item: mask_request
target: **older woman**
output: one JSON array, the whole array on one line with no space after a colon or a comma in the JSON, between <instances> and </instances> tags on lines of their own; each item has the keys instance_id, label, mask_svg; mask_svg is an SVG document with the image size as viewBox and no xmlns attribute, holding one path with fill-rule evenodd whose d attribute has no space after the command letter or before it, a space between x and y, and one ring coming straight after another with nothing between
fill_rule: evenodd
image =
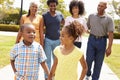
<instances>
[{"instance_id":1,"label":"older woman","mask_svg":"<svg viewBox=\"0 0 120 80\"><path fill-rule=\"evenodd\" d=\"M34 2L31 2L30 5L29 9L28 14L26 14L22 15L20 22L20 26L21 25L25 23L31 23L35 26L36 32L36 36L35 41L39 42L43 47L43 17L41 15L37 14L38 6L38 4ZM17 44L20 40L21 38L21 32L19 29L16 41Z\"/></svg>"}]
</instances>

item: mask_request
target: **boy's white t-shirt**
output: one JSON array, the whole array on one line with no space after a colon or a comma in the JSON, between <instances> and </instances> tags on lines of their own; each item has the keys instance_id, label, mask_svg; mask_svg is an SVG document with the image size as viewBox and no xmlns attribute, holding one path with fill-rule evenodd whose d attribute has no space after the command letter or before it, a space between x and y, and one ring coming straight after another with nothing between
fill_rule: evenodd
<instances>
[{"instance_id":1,"label":"boy's white t-shirt","mask_svg":"<svg viewBox=\"0 0 120 80\"><path fill-rule=\"evenodd\" d=\"M65 25L63 26L66 26L70 24L71 23L76 20L77 21L81 23L84 27L86 31L88 30L85 18L84 18L81 16L78 17L80 18L74 18L71 16L67 16L69 17L66 17L65 21ZM80 36L74 41L77 42L81 42L82 41L82 37Z\"/></svg>"}]
</instances>

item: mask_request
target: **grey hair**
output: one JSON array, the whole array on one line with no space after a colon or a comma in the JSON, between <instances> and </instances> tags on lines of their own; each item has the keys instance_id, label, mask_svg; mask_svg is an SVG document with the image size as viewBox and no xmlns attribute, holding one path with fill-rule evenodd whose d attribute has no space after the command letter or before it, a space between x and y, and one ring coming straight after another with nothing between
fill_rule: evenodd
<instances>
[{"instance_id":1,"label":"grey hair","mask_svg":"<svg viewBox=\"0 0 120 80\"><path fill-rule=\"evenodd\" d=\"M31 2L29 8L34 4L37 5L37 8L39 4L36 2Z\"/></svg>"}]
</instances>

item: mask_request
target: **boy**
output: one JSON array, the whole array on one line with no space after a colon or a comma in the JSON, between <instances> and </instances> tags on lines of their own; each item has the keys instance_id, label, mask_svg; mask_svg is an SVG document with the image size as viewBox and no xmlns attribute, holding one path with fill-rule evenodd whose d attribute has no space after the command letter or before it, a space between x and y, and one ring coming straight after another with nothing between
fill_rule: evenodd
<instances>
[{"instance_id":1,"label":"boy","mask_svg":"<svg viewBox=\"0 0 120 80\"><path fill-rule=\"evenodd\" d=\"M36 35L35 31L35 27L32 24L26 23L24 24L20 27L21 34L22 32L23 41L19 42L21 43L15 44L15 45L11 51L10 54L11 65L13 70L15 74L15 79L18 80L38 80L39 64L40 62L42 67L48 76L49 72L49 71L47 66L45 62L46 58L46 56L41 45L38 43L34 41Z\"/></svg>"}]
</instances>

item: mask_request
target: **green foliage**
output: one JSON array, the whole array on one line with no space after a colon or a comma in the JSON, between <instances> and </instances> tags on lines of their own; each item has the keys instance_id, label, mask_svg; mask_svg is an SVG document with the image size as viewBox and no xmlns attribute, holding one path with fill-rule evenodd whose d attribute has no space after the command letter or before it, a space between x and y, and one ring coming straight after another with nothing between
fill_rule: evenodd
<instances>
[{"instance_id":1,"label":"green foliage","mask_svg":"<svg viewBox=\"0 0 120 80\"><path fill-rule=\"evenodd\" d=\"M10 14L6 14L6 16L2 19L0 21L1 24L16 24L17 23L19 18L19 14L17 13L12 13Z\"/></svg>"},{"instance_id":2,"label":"green foliage","mask_svg":"<svg viewBox=\"0 0 120 80\"><path fill-rule=\"evenodd\" d=\"M18 19L19 19L19 9L18 8L14 9L14 8L6 9L6 10L5 9L1 9L1 11L2 13L0 13L2 15L0 16L1 18L0 18L0 24L11 24L12 23L12 24L16 24L19 21ZM2 17L1 16L2 16Z\"/></svg>"},{"instance_id":3,"label":"green foliage","mask_svg":"<svg viewBox=\"0 0 120 80\"><path fill-rule=\"evenodd\" d=\"M0 68L2 68L10 63L10 58L9 54L10 56L10 51L13 46L15 43L15 41L16 37L14 36L15 37L11 36L4 36L0 35Z\"/></svg>"},{"instance_id":4,"label":"green foliage","mask_svg":"<svg viewBox=\"0 0 120 80\"><path fill-rule=\"evenodd\" d=\"M119 32L115 32L114 35L114 39L120 39L120 33Z\"/></svg>"},{"instance_id":5,"label":"green foliage","mask_svg":"<svg viewBox=\"0 0 120 80\"><path fill-rule=\"evenodd\" d=\"M107 64L112 70L113 71L114 71L119 78L120 80L120 44L113 44L112 48L112 52L110 56L105 58L105 61Z\"/></svg>"},{"instance_id":6,"label":"green foliage","mask_svg":"<svg viewBox=\"0 0 120 80\"><path fill-rule=\"evenodd\" d=\"M119 19L115 19L117 20L114 20L115 27L115 31L116 31L120 32L120 20Z\"/></svg>"},{"instance_id":7,"label":"green foliage","mask_svg":"<svg viewBox=\"0 0 120 80\"><path fill-rule=\"evenodd\" d=\"M0 31L7 31L18 32L19 28L19 26L17 25L12 25L4 24L0 24Z\"/></svg>"},{"instance_id":8,"label":"green foliage","mask_svg":"<svg viewBox=\"0 0 120 80\"><path fill-rule=\"evenodd\" d=\"M120 1L118 1L112 0L112 4L116 14L120 17Z\"/></svg>"},{"instance_id":9,"label":"green foliage","mask_svg":"<svg viewBox=\"0 0 120 80\"><path fill-rule=\"evenodd\" d=\"M14 0L0 0L0 4L4 3L5 2L10 3L8 4L13 4Z\"/></svg>"}]
</instances>

